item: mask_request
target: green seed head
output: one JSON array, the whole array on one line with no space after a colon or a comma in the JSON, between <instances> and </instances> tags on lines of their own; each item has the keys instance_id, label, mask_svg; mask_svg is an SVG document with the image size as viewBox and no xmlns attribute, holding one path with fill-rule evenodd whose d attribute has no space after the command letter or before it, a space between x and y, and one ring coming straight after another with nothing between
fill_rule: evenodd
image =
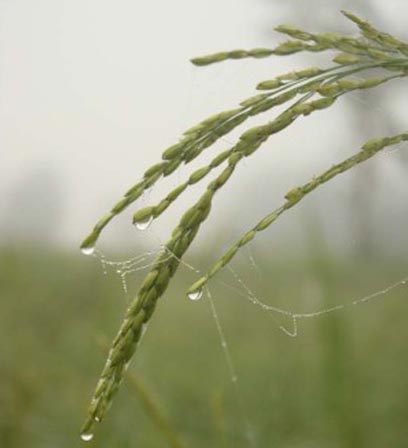
<instances>
[{"instance_id":1,"label":"green seed head","mask_svg":"<svg viewBox=\"0 0 408 448\"><path fill-rule=\"evenodd\" d=\"M338 55L332 60L336 63L342 65L348 65L355 64L361 62L360 58L354 55L346 53L342 53Z\"/></svg>"},{"instance_id":2,"label":"green seed head","mask_svg":"<svg viewBox=\"0 0 408 448\"><path fill-rule=\"evenodd\" d=\"M162 162L158 163L149 168L144 174L144 178L147 178L158 173L158 172L162 172L162 171L166 164L165 162Z\"/></svg>"},{"instance_id":3,"label":"green seed head","mask_svg":"<svg viewBox=\"0 0 408 448\"><path fill-rule=\"evenodd\" d=\"M170 147L166 150L163 152L162 157L164 160L171 160L177 157L183 152L185 148L185 144L183 143L179 143Z\"/></svg>"},{"instance_id":4,"label":"green seed head","mask_svg":"<svg viewBox=\"0 0 408 448\"><path fill-rule=\"evenodd\" d=\"M267 57L273 54L273 52L271 49L263 48L257 48L249 51L248 53L251 57L258 58L262 58Z\"/></svg>"},{"instance_id":5,"label":"green seed head","mask_svg":"<svg viewBox=\"0 0 408 448\"><path fill-rule=\"evenodd\" d=\"M253 106L261 102L266 98L268 97L267 94L261 94L254 96L247 99L241 102L240 105L244 107L248 107Z\"/></svg>"},{"instance_id":6,"label":"green seed head","mask_svg":"<svg viewBox=\"0 0 408 448\"><path fill-rule=\"evenodd\" d=\"M209 166L207 167L203 167L196 171L192 174L191 175L189 179L189 184L194 184L198 182L204 177L208 174L211 169Z\"/></svg>"},{"instance_id":7,"label":"green seed head","mask_svg":"<svg viewBox=\"0 0 408 448\"><path fill-rule=\"evenodd\" d=\"M148 220L148 219L154 215L155 208L150 206L139 210L133 215L133 222L134 224Z\"/></svg>"},{"instance_id":8,"label":"green seed head","mask_svg":"<svg viewBox=\"0 0 408 448\"><path fill-rule=\"evenodd\" d=\"M288 41L281 44L275 48L274 53L274 54L279 55L287 55L295 53L303 50L307 48L307 47L303 42L299 41Z\"/></svg>"},{"instance_id":9,"label":"green seed head","mask_svg":"<svg viewBox=\"0 0 408 448\"><path fill-rule=\"evenodd\" d=\"M312 39L313 35L309 33L290 25L279 25L274 29L278 32L288 35L293 38L306 41Z\"/></svg>"},{"instance_id":10,"label":"green seed head","mask_svg":"<svg viewBox=\"0 0 408 448\"><path fill-rule=\"evenodd\" d=\"M187 295L190 295L201 291L203 287L207 282L208 281L207 277L202 277L192 285L189 289L187 293Z\"/></svg>"},{"instance_id":11,"label":"green seed head","mask_svg":"<svg viewBox=\"0 0 408 448\"><path fill-rule=\"evenodd\" d=\"M204 66L223 61L227 59L228 59L228 53L224 52L220 52L214 54L201 57L199 57L191 59L191 61L194 65L199 66Z\"/></svg>"},{"instance_id":12,"label":"green seed head","mask_svg":"<svg viewBox=\"0 0 408 448\"><path fill-rule=\"evenodd\" d=\"M257 90L272 90L277 88L281 86L282 84L281 80L275 78L275 79L264 81L258 84L256 87Z\"/></svg>"}]
</instances>

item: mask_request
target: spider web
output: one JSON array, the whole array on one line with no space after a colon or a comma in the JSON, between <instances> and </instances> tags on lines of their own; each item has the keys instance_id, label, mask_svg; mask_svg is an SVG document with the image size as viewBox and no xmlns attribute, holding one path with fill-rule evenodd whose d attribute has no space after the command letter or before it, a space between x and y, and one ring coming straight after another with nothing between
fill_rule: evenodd
<instances>
[{"instance_id":1,"label":"spider web","mask_svg":"<svg viewBox=\"0 0 408 448\"><path fill-rule=\"evenodd\" d=\"M325 316L330 314L343 312L347 310L366 305L375 300L384 299L397 290L408 286L408 275L360 297L348 298L342 303L327 307L319 307L308 312L298 312L272 305L274 299L256 294L235 268L230 265L227 268L230 277L228 281L215 278L214 282L233 293L231 297L239 297L266 313L270 318L276 328L290 338L298 338L301 333L301 325L303 321ZM217 307L217 300L214 296L211 285L205 287L203 297L208 303L218 337L220 348L224 358L230 382L231 382L242 424L243 435L249 446L254 447L258 446L256 439L255 425L251 420L250 415L245 404L244 394L241 388L238 370L230 349L220 314ZM92 255L99 260L103 274L106 275L110 271L117 275L120 281L126 301L129 300L128 276L140 272L149 270L153 265L158 254L164 252L168 255L163 261L176 257L160 242L157 250L147 251L136 256L122 260L111 260L98 249ZM252 269L258 276L262 275L261 269L256 260L250 247L246 256ZM181 266L199 276L204 273L189 261L179 259ZM202 298L199 297L189 301L193 303ZM153 236L158 239L153 230L149 230Z\"/></svg>"}]
</instances>

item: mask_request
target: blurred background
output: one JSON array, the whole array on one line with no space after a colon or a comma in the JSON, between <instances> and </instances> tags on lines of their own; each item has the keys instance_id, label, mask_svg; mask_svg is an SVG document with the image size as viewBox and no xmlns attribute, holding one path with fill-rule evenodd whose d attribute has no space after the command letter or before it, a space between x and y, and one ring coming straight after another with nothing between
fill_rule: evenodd
<instances>
[{"instance_id":1,"label":"blurred background","mask_svg":"<svg viewBox=\"0 0 408 448\"><path fill-rule=\"evenodd\" d=\"M232 107L253 94L256 83L291 70L330 62L330 54L234 61L199 69L188 62L192 57L221 50L273 46L285 39L272 30L281 22L318 32L339 31L356 35L356 28L341 16L340 9L348 9L401 38L407 40L407 1L240 0L149 2L77 0L0 0L0 243L0 447L80 447L79 430L87 404L106 355L106 347L116 331L128 303L147 271L142 269L127 276L127 292L114 266L103 267L96 257L83 257L77 248L92 226L168 147L176 142L181 132L207 116ZM158 308L124 386L90 446L151 447L360 447L406 447L408 364L405 352L407 287L402 284L385 291L408 275L407 239L408 147L388 151L323 187L256 239L233 263L234 273L224 272L210 285L239 379L233 385L207 299L192 303L184 293L197 276L186 267L181 269ZM368 138L402 132L406 115L406 80L399 80L373 91L348 95L331 109L303 120L271 139L262 150L246 161L216 199L212 213L185 260L204 271L248 228L281 203L284 193L357 150ZM147 263L166 240L180 216L202 190L197 185L144 233L129 224L133 207L109 225L97 248L108 260L124 260L151 250ZM339 304L346 306L341 312L300 321L298 338L291 338L278 330L279 324L290 328L291 322L277 322L242 296L243 283L268 304L297 312L312 312ZM222 140L200 160L185 167L142 197L137 206L153 204L169 189L184 180L188 173L234 142L239 132ZM348 303L384 290L376 299L352 308Z\"/></svg>"}]
</instances>

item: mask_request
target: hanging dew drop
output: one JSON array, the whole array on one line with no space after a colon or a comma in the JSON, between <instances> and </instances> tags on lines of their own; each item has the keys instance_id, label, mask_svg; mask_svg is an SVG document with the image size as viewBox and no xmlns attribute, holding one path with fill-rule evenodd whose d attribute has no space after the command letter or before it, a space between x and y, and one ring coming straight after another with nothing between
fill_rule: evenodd
<instances>
[{"instance_id":1,"label":"hanging dew drop","mask_svg":"<svg viewBox=\"0 0 408 448\"><path fill-rule=\"evenodd\" d=\"M140 230L146 230L151 224L153 220L153 216L152 215L147 218L139 221L137 221L134 223L137 229Z\"/></svg>"},{"instance_id":2,"label":"hanging dew drop","mask_svg":"<svg viewBox=\"0 0 408 448\"><path fill-rule=\"evenodd\" d=\"M194 291L188 294L188 298L193 301L197 301L200 300L203 294L203 290L201 288L200 290Z\"/></svg>"},{"instance_id":3,"label":"hanging dew drop","mask_svg":"<svg viewBox=\"0 0 408 448\"><path fill-rule=\"evenodd\" d=\"M83 441L88 442L92 440L94 436L93 433L88 433L84 432L86 433L82 433L80 436Z\"/></svg>"},{"instance_id":4,"label":"hanging dew drop","mask_svg":"<svg viewBox=\"0 0 408 448\"><path fill-rule=\"evenodd\" d=\"M81 248L82 255L83 254L88 256L93 254L95 250L95 247L93 246L87 246L89 247L85 247Z\"/></svg>"}]
</instances>

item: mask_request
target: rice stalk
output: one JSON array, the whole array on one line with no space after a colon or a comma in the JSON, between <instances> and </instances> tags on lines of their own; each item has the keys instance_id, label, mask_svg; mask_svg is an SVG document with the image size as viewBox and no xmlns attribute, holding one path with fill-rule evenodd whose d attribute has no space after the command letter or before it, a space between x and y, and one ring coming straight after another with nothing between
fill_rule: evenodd
<instances>
[{"instance_id":1,"label":"rice stalk","mask_svg":"<svg viewBox=\"0 0 408 448\"><path fill-rule=\"evenodd\" d=\"M376 30L373 26L349 13L343 14L358 25L362 35L356 38L335 33L315 34L288 26L278 26L278 31L294 38L273 49L237 50L193 59L195 65L207 65L225 60L249 57L257 58L291 54L301 51L317 52L331 50L336 52L333 60L335 65L325 68L313 67L289 73L257 83L258 94L242 101L238 107L209 117L185 132L179 142L164 151L161 160L146 171L141 181L127 191L123 198L98 222L81 246L84 253L91 253L102 231L111 220L139 198L147 188L153 187L161 178L171 175L182 165L195 159L220 138L227 134L253 116L271 111L275 106L286 104L287 108L276 117L262 125L253 127L242 133L235 145L219 154L208 164L201 167L157 204L137 211L133 218L135 224L148 222L159 216L191 185L201 182L217 167L224 165L220 174L206 186L205 191L194 205L186 211L142 283L136 296L126 311L124 319L114 340L91 401L81 435L84 441L92 439L95 423L103 420L120 386L129 363L136 350L144 329L154 312L158 300L164 294L182 259L210 212L214 196L226 184L241 161L254 153L273 135L288 127L297 119L332 106L339 97L357 89L369 89L408 75L408 57L407 44L385 33ZM369 159L386 147L407 140L407 132L393 137L381 138L367 142L359 153L334 166L305 184L288 192L284 203L245 234L209 271L207 275L197 281L189 290L190 295L200 294L203 286L223 267L227 265L239 250L256 236L258 232L265 230L285 212L292 208L314 190L340 174ZM373 78L370 72L375 69L377 75Z\"/></svg>"}]
</instances>

